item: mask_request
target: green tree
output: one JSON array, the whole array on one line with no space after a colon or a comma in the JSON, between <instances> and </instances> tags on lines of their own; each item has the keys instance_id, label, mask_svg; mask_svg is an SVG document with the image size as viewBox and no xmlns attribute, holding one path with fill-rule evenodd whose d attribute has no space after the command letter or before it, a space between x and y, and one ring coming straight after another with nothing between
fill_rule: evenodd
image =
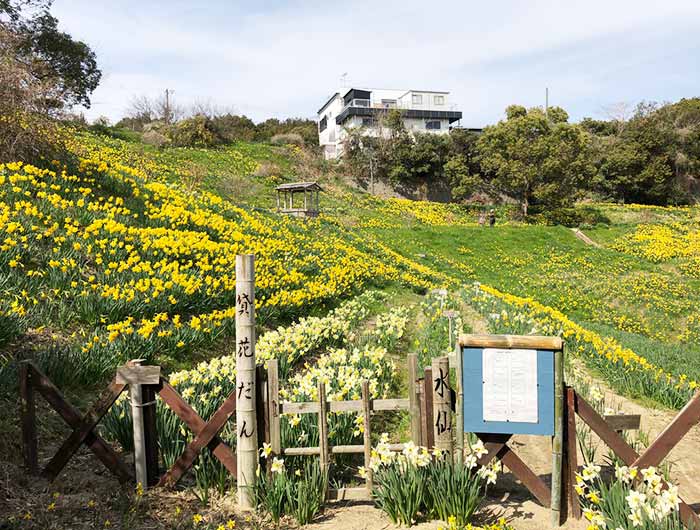
<instances>
[{"instance_id":1,"label":"green tree","mask_svg":"<svg viewBox=\"0 0 700 530\"><path fill-rule=\"evenodd\" d=\"M477 146L478 134L462 129L453 129L449 136L449 148L448 157L443 169L446 178L451 189L453 199L458 200L467 199L482 188L481 167L478 160L478 151Z\"/></svg>"},{"instance_id":2,"label":"green tree","mask_svg":"<svg viewBox=\"0 0 700 530\"><path fill-rule=\"evenodd\" d=\"M91 94L99 84L102 74L97 65L95 54L86 43L74 39L68 34L58 29L58 20L50 14L51 0L23 1L1 0L0 5L0 24L18 38L13 48L15 61L31 70L34 83L44 85L50 85L51 90L41 90L44 108L49 111L77 104L89 107ZM31 12L30 18L23 15L27 12Z\"/></svg>"},{"instance_id":3,"label":"green tree","mask_svg":"<svg viewBox=\"0 0 700 530\"><path fill-rule=\"evenodd\" d=\"M548 118L540 108L529 109L523 114L521 108L512 105L507 112L508 118L491 127L487 127L478 141L479 161L486 176L484 180L493 196L506 195L517 201L521 207L522 215L527 216L531 204L543 207L557 207L569 204L576 199L584 185L594 172L591 161L588 137L579 126L562 121L565 113L555 112L555 119Z\"/></svg>"}]
</instances>

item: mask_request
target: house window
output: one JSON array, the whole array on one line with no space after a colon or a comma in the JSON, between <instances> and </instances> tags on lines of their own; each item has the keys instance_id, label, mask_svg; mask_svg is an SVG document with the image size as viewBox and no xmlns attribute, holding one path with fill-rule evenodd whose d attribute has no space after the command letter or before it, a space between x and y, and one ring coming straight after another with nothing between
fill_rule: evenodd
<instances>
[{"instance_id":1,"label":"house window","mask_svg":"<svg viewBox=\"0 0 700 530\"><path fill-rule=\"evenodd\" d=\"M323 132L327 127L327 117L325 116L320 120L319 125L319 132Z\"/></svg>"},{"instance_id":2,"label":"house window","mask_svg":"<svg viewBox=\"0 0 700 530\"><path fill-rule=\"evenodd\" d=\"M437 105L444 105L444 96L440 95L436 95L435 97L434 95L434 104Z\"/></svg>"},{"instance_id":3,"label":"house window","mask_svg":"<svg viewBox=\"0 0 700 530\"><path fill-rule=\"evenodd\" d=\"M423 98L421 94L413 94L412 97L412 103L415 105L422 105L423 103Z\"/></svg>"},{"instance_id":4,"label":"house window","mask_svg":"<svg viewBox=\"0 0 700 530\"><path fill-rule=\"evenodd\" d=\"M396 106L396 100L394 99L381 99L381 104L383 108L395 108Z\"/></svg>"},{"instance_id":5,"label":"house window","mask_svg":"<svg viewBox=\"0 0 700 530\"><path fill-rule=\"evenodd\" d=\"M426 121L426 129L429 130L440 130L441 128L441 122L438 120L428 120L430 121Z\"/></svg>"},{"instance_id":6,"label":"house window","mask_svg":"<svg viewBox=\"0 0 700 530\"><path fill-rule=\"evenodd\" d=\"M365 127L371 127L375 125L375 121L373 118L369 117L365 117L363 118L362 119L362 126Z\"/></svg>"}]
</instances>

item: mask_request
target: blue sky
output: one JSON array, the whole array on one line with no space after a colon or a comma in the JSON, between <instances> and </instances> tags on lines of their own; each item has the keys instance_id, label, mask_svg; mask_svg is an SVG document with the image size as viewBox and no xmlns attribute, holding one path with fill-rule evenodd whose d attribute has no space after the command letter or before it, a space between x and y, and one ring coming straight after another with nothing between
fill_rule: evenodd
<instances>
[{"instance_id":1,"label":"blue sky","mask_svg":"<svg viewBox=\"0 0 700 530\"><path fill-rule=\"evenodd\" d=\"M563 106L575 121L586 116L603 118L607 107L620 102L671 101L700 95L700 0L563 0L419 1L387 2L378 0L270 1L207 1L55 0L53 10L65 31L86 42L95 50L104 75L87 115L90 120L102 115L117 120L135 95L156 96L169 87L180 105L202 100L246 115L257 121L270 117L312 117L327 97L340 87L340 75L347 72L347 84L372 87L450 90L451 100L463 113L462 125L478 127L500 120L507 104L544 105L545 86L550 89L550 104Z\"/></svg>"}]
</instances>

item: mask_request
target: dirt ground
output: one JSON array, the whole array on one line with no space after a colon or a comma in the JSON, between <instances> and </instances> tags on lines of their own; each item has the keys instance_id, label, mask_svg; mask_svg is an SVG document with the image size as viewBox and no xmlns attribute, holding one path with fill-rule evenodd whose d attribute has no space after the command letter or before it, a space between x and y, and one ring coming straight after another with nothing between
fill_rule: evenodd
<instances>
[{"instance_id":1,"label":"dirt ground","mask_svg":"<svg viewBox=\"0 0 700 530\"><path fill-rule=\"evenodd\" d=\"M245 513L238 512L233 496L215 498L206 509L191 493L154 490L139 498L130 490L123 490L93 455L83 448L53 484L26 475L22 469L16 437L12 437L12 446L4 444L0 466L0 530L15 528L59 529L118 528L150 529L191 528L192 514L199 513L214 528L230 519L236 521L236 528L263 528L269 526ZM477 522L488 522L503 516L518 530L541 530L549 527L550 510L534 501L526 489L506 470L491 489ZM314 524L307 526L312 530L377 530L394 527L392 523L378 510L367 504L335 504L330 505ZM696 509L700 508L700 467L697 463L697 453L700 446L700 428L696 427L671 451L672 477L679 485L682 498ZM520 457L549 482L551 444L547 438L528 436L515 436L510 444ZM652 441L676 415L673 411L651 410L606 390L607 402L614 402L617 408L628 414L642 414L642 428ZM40 458L43 463L51 456L51 450L61 442L60 432L56 432L56 438L40 440ZM581 521L569 520L563 528L572 530L585 529L586 525ZM442 523L436 521L422 523L414 527L418 530L437 529ZM598 452L598 460L608 452L601 442ZM294 527L290 522L282 527Z\"/></svg>"}]
</instances>

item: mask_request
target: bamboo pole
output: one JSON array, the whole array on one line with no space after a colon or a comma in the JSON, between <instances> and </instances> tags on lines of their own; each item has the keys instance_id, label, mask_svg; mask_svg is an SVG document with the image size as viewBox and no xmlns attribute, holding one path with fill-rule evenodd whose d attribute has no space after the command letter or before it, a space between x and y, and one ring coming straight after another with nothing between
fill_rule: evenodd
<instances>
[{"instance_id":1,"label":"bamboo pole","mask_svg":"<svg viewBox=\"0 0 700 530\"><path fill-rule=\"evenodd\" d=\"M456 374L457 396L455 408L456 408L456 462L460 464L463 462L464 452L464 417L463 400L464 396L463 383L463 349L456 343L455 350L456 366L455 368Z\"/></svg>"},{"instance_id":2,"label":"bamboo pole","mask_svg":"<svg viewBox=\"0 0 700 530\"><path fill-rule=\"evenodd\" d=\"M373 482L372 471L370 467L371 455L371 437L370 416L371 412L370 401L369 382L365 380L362 383L363 419L364 427L363 439L364 445L364 464L366 475L366 486L368 494L371 497Z\"/></svg>"},{"instance_id":3,"label":"bamboo pole","mask_svg":"<svg viewBox=\"0 0 700 530\"><path fill-rule=\"evenodd\" d=\"M237 392L236 396L237 458L237 482L239 507L243 509L251 509L255 506L252 488L254 483L257 464L257 441L255 375L255 328L254 255L237 255L236 260L236 363L237 376L236 383Z\"/></svg>"},{"instance_id":4,"label":"bamboo pole","mask_svg":"<svg viewBox=\"0 0 700 530\"><path fill-rule=\"evenodd\" d=\"M422 445L421 434L421 419L419 398L417 390L418 370L417 354L408 354L408 376L409 408L411 432L411 440L417 445Z\"/></svg>"},{"instance_id":5,"label":"bamboo pole","mask_svg":"<svg viewBox=\"0 0 700 530\"><path fill-rule=\"evenodd\" d=\"M435 448L445 452L453 453L452 429L451 393L449 383L449 362L447 357L440 357L432 359L433 409L433 418L434 438Z\"/></svg>"},{"instance_id":6,"label":"bamboo pole","mask_svg":"<svg viewBox=\"0 0 700 530\"><path fill-rule=\"evenodd\" d=\"M555 401L554 406L554 435L552 443L552 481L551 504L551 527L559 527L561 523L562 495L562 471L563 449L564 409L564 375L563 348L554 352L554 397Z\"/></svg>"}]
</instances>

